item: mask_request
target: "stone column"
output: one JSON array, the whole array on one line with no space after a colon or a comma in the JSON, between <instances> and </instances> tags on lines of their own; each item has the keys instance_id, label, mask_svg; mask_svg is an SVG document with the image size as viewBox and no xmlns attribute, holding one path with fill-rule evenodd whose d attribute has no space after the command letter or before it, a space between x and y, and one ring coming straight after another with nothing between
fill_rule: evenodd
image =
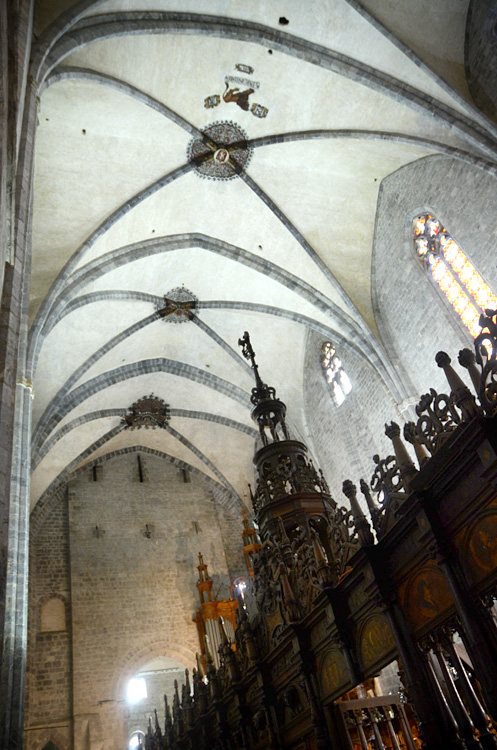
<instances>
[{"instance_id":1,"label":"stone column","mask_svg":"<svg viewBox=\"0 0 497 750\"><path fill-rule=\"evenodd\" d=\"M3 279L0 322L0 645L2 652L0 703L0 743L2 747L22 748L22 740L27 632L27 605L31 394L31 384L25 378L25 364L29 287L32 173L38 97L35 88L27 86L27 61L31 44L33 4L24 0L18 3L9 3L7 7L8 34L9 38L8 133L10 161L7 167L8 188L13 208L3 238L7 262ZM20 139L18 133L23 122Z\"/></svg>"}]
</instances>

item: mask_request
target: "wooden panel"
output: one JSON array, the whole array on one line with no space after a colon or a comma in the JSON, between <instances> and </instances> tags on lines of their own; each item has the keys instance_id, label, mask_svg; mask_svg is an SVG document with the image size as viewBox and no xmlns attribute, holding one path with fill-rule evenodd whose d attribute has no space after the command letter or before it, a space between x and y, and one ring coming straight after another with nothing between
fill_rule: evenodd
<instances>
[{"instance_id":1,"label":"wooden panel","mask_svg":"<svg viewBox=\"0 0 497 750\"><path fill-rule=\"evenodd\" d=\"M490 506L470 525L459 533L455 541L465 573L470 583L478 583L497 568L497 500L494 500Z\"/></svg>"},{"instance_id":2,"label":"wooden panel","mask_svg":"<svg viewBox=\"0 0 497 750\"><path fill-rule=\"evenodd\" d=\"M345 690L351 684L349 672L346 661L341 651L335 647L327 651L322 661L319 673L319 681L323 697L342 694Z\"/></svg>"},{"instance_id":3,"label":"wooden panel","mask_svg":"<svg viewBox=\"0 0 497 750\"><path fill-rule=\"evenodd\" d=\"M382 614L376 614L367 620L361 627L358 642L358 652L363 671L367 672L369 668L378 663L386 662L386 657L396 648L392 633L387 618Z\"/></svg>"},{"instance_id":4,"label":"wooden panel","mask_svg":"<svg viewBox=\"0 0 497 750\"><path fill-rule=\"evenodd\" d=\"M415 631L421 628L429 622L439 617L453 606L453 600L444 577L435 561L430 560L420 568L416 569L413 573L399 588L399 601L409 623Z\"/></svg>"}]
</instances>

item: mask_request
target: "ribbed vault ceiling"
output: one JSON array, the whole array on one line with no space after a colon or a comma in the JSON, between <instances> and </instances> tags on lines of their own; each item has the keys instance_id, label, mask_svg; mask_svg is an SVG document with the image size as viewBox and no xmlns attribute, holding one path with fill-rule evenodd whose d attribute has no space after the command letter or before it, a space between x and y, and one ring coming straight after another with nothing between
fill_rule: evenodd
<instances>
[{"instance_id":1,"label":"ribbed vault ceiling","mask_svg":"<svg viewBox=\"0 0 497 750\"><path fill-rule=\"evenodd\" d=\"M435 153L450 153L471 161L484 160L490 149L486 128L464 96L462 46L444 52L444 69L430 71L414 29L410 52L407 28L400 40L369 18L366 9L352 2L214 2L206 3L129 0L71 4L47 0L38 7L39 41L33 70L42 91L35 158L30 353L35 393L33 435L33 504L50 487L110 452L135 449L155 451L201 472L236 503L252 477L251 460L256 435L250 417L251 373L236 344L245 329L250 331L262 373L287 403L295 434L307 437L303 398L306 336L310 329L360 352L376 367L395 398L401 393L379 347L372 306L371 267L375 212L382 178L409 163ZM232 180L205 179L188 158L190 144L215 122L229 122L246 134L251 158L241 171L230 165ZM129 431L120 422L133 402L152 392L170 405L171 419L167 429ZM179 324L156 317L165 295L183 286L199 300L196 318ZM221 96L235 87L251 88L247 110ZM462 39L466 3L461 2L452 19L454 39ZM217 168L214 155L223 142L206 143L213 174ZM205 99L217 95L219 104L207 109ZM384 3L378 3L378 17L385 16ZM442 19L447 3L436 4ZM458 88L455 94L439 75Z\"/></svg>"}]
</instances>

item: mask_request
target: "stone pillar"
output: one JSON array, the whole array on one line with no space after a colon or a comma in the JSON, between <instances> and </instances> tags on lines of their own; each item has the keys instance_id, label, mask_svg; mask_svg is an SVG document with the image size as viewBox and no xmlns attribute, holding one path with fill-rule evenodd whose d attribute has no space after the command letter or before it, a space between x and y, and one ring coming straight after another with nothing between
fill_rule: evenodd
<instances>
[{"instance_id":1,"label":"stone pillar","mask_svg":"<svg viewBox=\"0 0 497 750\"><path fill-rule=\"evenodd\" d=\"M0 646L2 653L0 704L0 745L6 748L22 748L22 740L27 632L27 605L31 390L30 383L23 377L27 338L27 315L29 291L29 249L32 173L37 111L37 94L34 88L27 86L28 71L27 64L31 48L33 3L23 0L17 3L8 2L6 15L9 47L7 101L1 116L7 117L7 164L1 164L6 170L6 200L1 202L8 210L1 239L3 245L1 257L7 261L3 275L2 295L0 311Z\"/></svg>"},{"instance_id":2,"label":"stone pillar","mask_svg":"<svg viewBox=\"0 0 497 750\"><path fill-rule=\"evenodd\" d=\"M6 589L6 607L5 612L0 694L2 715L2 731L3 747L22 747L27 639L28 589L28 564L29 518L29 488L30 470L29 453L31 433L31 406L32 396L30 387L19 384L17 388L16 413L15 423L17 438L13 449L10 492L10 512L8 532L8 551Z\"/></svg>"}]
</instances>

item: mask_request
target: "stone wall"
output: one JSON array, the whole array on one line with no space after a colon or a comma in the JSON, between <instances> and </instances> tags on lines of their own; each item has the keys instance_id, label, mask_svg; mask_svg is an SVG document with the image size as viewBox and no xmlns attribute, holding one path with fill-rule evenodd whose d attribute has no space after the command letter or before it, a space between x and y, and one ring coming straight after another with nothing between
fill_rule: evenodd
<instances>
[{"instance_id":1,"label":"stone wall","mask_svg":"<svg viewBox=\"0 0 497 750\"><path fill-rule=\"evenodd\" d=\"M381 186L378 205L372 271L372 278L376 320L386 351L415 401L431 387L447 392L447 383L434 358L437 351L446 349L466 382L470 382L456 361L459 349L472 346L472 339L415 258L411 246L411 226L413 217L427 209L439 218L493 289L497 290L495 251L497 243L497 212L494 199L497 186L495 178L482 170L460 161L438 156L424 159L407 166L385 179ZM337 406L320 369L320 351L323 339L313 332L307 339L305 382L305 408L309 435L307 439L329 483L333 495L340 504L347 503L341 491L343 479L350 478L356 483L361 476L369 480L374 468L372 457L377 452L382 457L392 452L391 444L384 434L384 424L393 420L403 424L397 404L371 365L351 350L339 348L337 352L352 383L352 391L341 406ZM406 420L414 418L408 411L404 411Z\"/></svg>"},{"instance_id":2,"label":"stone wall","mask_svg":"<svg viewBox=\"0 0 497 750\"><path fill-rule=\"evenodd\" d=\"M495 202L497 180L485 171L464 162L447 157L435 156L412 163L386 178L381 185L378 203L372 267L372 279L376 320L385 348L415 397L431 388L446 391L446 382L434 359L436 352L442 349L455 361L460 348L472 346L472 338L414 256L411 239L412 219L420 213L427 210L437 216L495 292L497 288L497 272L495 260L495 248L497 244L497 210Z\"/></svg>"},{"instance_id":3,"label":"stone wall","mask_svg":"<svg viewBox=\"0 0 497 750\"><path fill-rule=\"evenodd\" d=\"M35 512L32 517L30 555L31 571L29 589L30 608L28 634L28 659L26 686L26 749L37 750L52 738L55 743L55 729L57 729L57 746L62 750L70 747L72 702L71 661L71 612L67 505L66 492L62 491L47 501L42 511ZM41 619L42 608L54 598L63 603L65 616L65 629L43 629ZM53 725L52 731L47 729L47 725Z\"/></svg>"},{"instance_id":4,"label":"stone wall","mask_svg":"<svg viewBox=\"0 0 497 750\"><path fill-rule=\"evenodd\" d=\"M16 747L20 745L22 734L25 684L28 530L28 482L29 468L28 427L30 395L22 368L22 360L27 328L24 324L27 319L30 241L31 233L30 218L33 152L36 123L36 97L28 75L32 36L32 22L35 3L30 0L4 0L0 10L0 284L1 294L0 317L0 479L0 644L2 650L1 678L3 687L0 697L0 745Z\"/></svg>"},{"instance_id":5,"label":"stone wall","mask_svg":"<svg viewBox=\"0 0 497 750\"><path fill-rule=\"evenodd\" d=\"M399 419L395 403L382 381L368 362L350 350L337 348L337 353L351 382L352 389L341 406L337 405L331 390L325 379L321 368L320 355L323 338L313 332L308 336L306 354L305 393L306 418L309 431L309 445L314 451L318 464L324 473L333 496L339 505L349 505L341 490L344 479L350 479L357 484L362 476L369 481L374 469L373 456L377 452L384 456L391 452L391 444L384 434L384 423Z\"/></svg>"},{"instance_id":6,"label":"stone wall","mask_svg":"<svg viewBox=\"0 0 497 750\"><path fill-rule=\"evenodd\" d=\"M27 718L27 748L38 748L37 737L47 736L47 724L62 724L72 715L74 719L74 749L122 750L126 745L126 725L130 718L135 729L140 711L130 710L125 701L127 681L153 660L163 656L183 667L193 668L198 647L196 627L192 620L199 599L196 588L198 552L202 552L220 598L227 592L229 579L223 538L242 531L241 519L227 519L226 510L215 501L209 488L197 475L188 475L155 456L141 454L142 482L135 453L109 459L102 467L79 474L65 493L45 504L42 516L32 527L29 696ZM40 607L45 599L56 594L68 602L68 630L64 633L40 633ZM72 659L72 686L68 679L68 667ZM232 559L237 541L229 543ZM60 749L73 747L71 743L59 745Z\"/></svg>"}]
</instances>

